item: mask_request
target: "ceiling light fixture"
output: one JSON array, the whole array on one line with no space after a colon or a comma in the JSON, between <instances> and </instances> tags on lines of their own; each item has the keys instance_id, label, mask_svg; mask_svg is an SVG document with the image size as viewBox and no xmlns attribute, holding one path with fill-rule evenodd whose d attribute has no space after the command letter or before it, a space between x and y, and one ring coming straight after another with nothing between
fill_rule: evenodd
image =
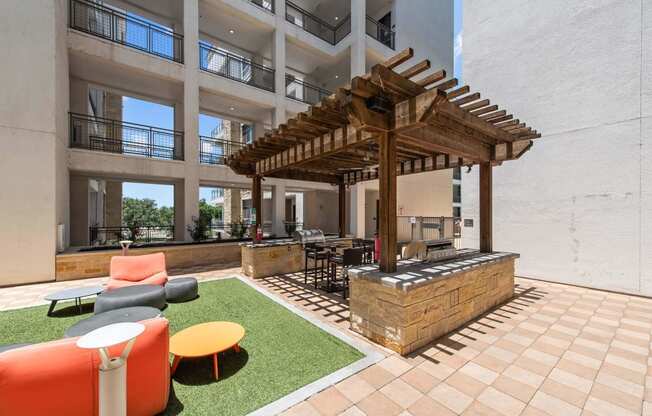
<instances>
[{"instance_id":1,"label":"ceiling light fixture","mask_svg":"<svg viewBox=\"0 0 652 416\"><path fill-rule=\"evenodd\" d=\"M235 109L236 108L232 106L230 107L229 108L230 111L234 111Z\"/></svg>"},{"instance_id":2,"label":"ceiling light fixture","mask_svg":"<svg viewBox=\"0 0 652 416\"><path fill-rule=\"evenodd\" d=\"M337 17L336 15L334 18L335 21L338 21L339 19L338 15Z\"/></svg>"},{"instance_id":3,"label":"ceiling light fixture","mask_svg":"<svg viewBox=\"0 0 652 416\"><path fill-rule=\"evenodd\" d=\"M229 31L227 31L231 34L234 34L235 32L235 30L233 29L229 29Z\"/></svg>"},{"instance_id":4,"label":"ceiling light fixture","mask_svg":"<svg viewBox=\"0 0 652 416\"><path fill-rule=\"evenodd\" d=\"M337 75L336 73L335 78L338 79L339 77L338 73Z\"/></svg>"}]
</instances>

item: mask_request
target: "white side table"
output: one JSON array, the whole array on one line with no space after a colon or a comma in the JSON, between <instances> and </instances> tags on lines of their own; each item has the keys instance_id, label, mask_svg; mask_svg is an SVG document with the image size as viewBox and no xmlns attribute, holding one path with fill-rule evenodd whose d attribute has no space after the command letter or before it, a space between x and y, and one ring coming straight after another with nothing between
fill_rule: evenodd
<instances>
[{"instance_id":1,"label":"white side table","mask_svg":"<svg viewBox=\"0 0 652 416\"><path fill-rule=\"evenodd\" d=\"M105 326L92 331L78 339L77 346L83 349L97 349L101 359L99 370L99 416L126 416L127 412L126 393L126 361L136 339L145 329L144 325L137 323L118 323ZM127 344L120 355L110 358L108 348L126 342Z\"/></svg>"}]
</instances>

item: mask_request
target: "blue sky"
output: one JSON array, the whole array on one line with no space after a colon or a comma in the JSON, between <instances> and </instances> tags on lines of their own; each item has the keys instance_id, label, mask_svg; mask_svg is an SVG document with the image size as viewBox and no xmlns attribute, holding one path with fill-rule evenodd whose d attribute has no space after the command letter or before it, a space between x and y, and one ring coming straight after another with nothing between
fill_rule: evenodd
<instances>
[{"instance_id":1,"label":"blue sky","mask_svg":"<svg viewBox=\"0 0 652 416\"><path fill-rule=\"evenodd\" d=\"M174 112L172 107L149 102L129 97L123 97L123 120L130 122L170 129L174 129ZM124 182L123 187L123 196L127 197L155 199L158 206L173 206L174 196L172 185L163 185L132 183ZM454 0L454 76L460 81L459 85L463 85L462 80L462 0ZM219 118L201 114L199 118L199 135L209 136L211 131L219 122ZM211 188L200 188L200 198L210 199Z\"/></svg>"}]
</instances>

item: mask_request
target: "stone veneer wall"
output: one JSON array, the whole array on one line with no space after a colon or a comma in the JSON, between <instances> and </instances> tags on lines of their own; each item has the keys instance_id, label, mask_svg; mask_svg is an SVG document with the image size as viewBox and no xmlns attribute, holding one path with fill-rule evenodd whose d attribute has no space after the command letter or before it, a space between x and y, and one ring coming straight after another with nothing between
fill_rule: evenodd
<instances>
[{"instance_id":1,"label":"stone veneer wall","mask_svg":"<svg viewBox=\"0 0 652 416\"><path fill-rule=\"evenodd\" d=\"M462 270L409 290L389 287L378 282L360 278L352 279L350 283L350 315L352 329L368 338L401 354L406 355L461 326L499 304L511 298L514 292L514 258L508 258L492 263L485 264L469 270Z\"/></svg>"},{"instance_id":2,"label":"stone veneer wall","mask_svg":"<svg viewBox=\"0 0 652 416\"><path fill-rule=\"evenodd\" d=\"M258 278L298 272L304 270L305 264L304 250L301 244L285 244L281 245L257 246L253 247L244 245L242 247L242 271L247 277Z\"/></svg>"},{"instance_id":3,"label":"stone veneer wall","mask_svg":"<svg viewBox=\"0 0 652 416\"><path fill-rule=\"evenodd\" d=\"M240 247L238 243L207 243L203 244L192 244L173 246L142 248L130 249L130 255L139 255L160 252L165 252L167 268L186 267L205 265L236 264L240 263ZM98 251L60 254L56 256L56 281L82 279L87 278L108 276L111 256L121 255L121 250L104 250Z\"/></svg>"}]
</instances>

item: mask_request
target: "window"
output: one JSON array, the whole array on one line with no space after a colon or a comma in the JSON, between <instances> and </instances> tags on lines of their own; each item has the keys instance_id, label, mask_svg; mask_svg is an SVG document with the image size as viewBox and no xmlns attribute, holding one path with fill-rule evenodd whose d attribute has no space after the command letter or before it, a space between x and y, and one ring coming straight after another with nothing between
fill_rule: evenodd
<instances>
[{"instance_id":1,"label":"window","mask_svg":"<svg viewBox=\"0 0 652 416\"><path fill-rule=\"evenodd\" d=\"M243 124L241 126L241 131L242 139L244 143L249 144L253 142L253 125Z\"/></svg>"},{"instance_id":2,"label":"window","mask_svg":"<svg viewBox=\"0 0 652 416\"><path fill-rule=\"evenodd\" d=\"M453 187L453 203L461 203L461 185L457 184L454 184Z\"/></svg>"},{"instance_id":3,"label":"window","mask_svg":"<svg viewBox=\"0 0 652 416\"><path fill-rule=\"evenodd\" d=\"M453 168L453 179L457 179L457 180L461 179L461 169L460 167L457 167Z\"/></svg>"},{"instance_id":4,"label":"window","mask_svg":"<svg viewBox=\"0 0 652 416\"><path fill-rule=\"evenodd\" d=\"M457 218L461 217L461 207L457 206L456 206L454 207L453 208L453 216Z\"/></svg>"}]
</instances>

